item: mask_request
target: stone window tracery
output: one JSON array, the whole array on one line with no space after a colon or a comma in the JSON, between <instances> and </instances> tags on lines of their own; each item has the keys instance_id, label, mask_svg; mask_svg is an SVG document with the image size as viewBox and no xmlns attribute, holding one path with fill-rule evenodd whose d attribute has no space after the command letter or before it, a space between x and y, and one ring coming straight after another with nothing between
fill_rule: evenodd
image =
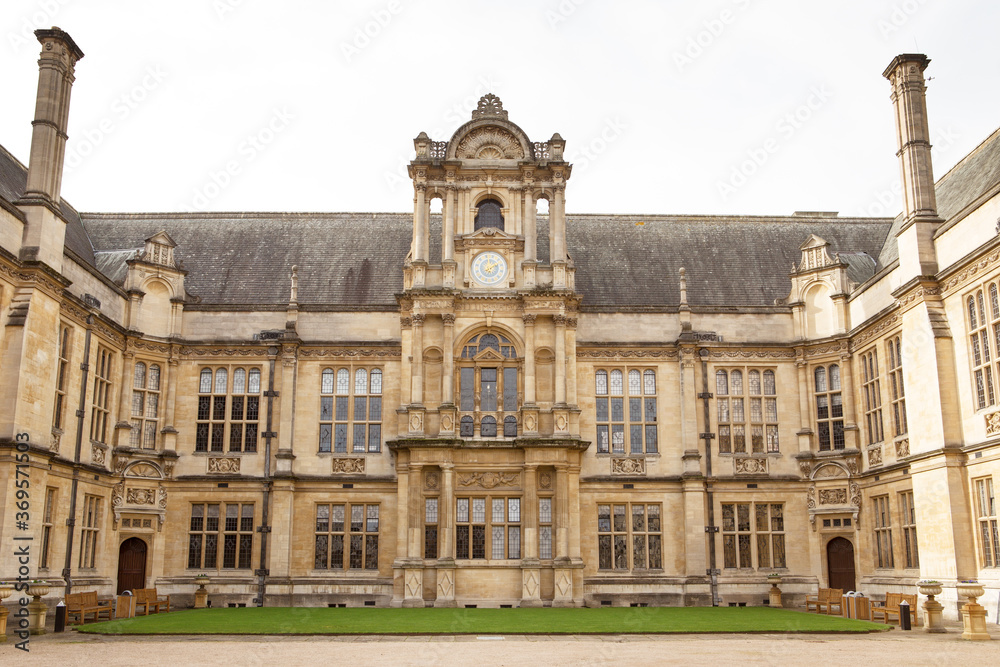
<instances>
[{"instance_id":1,"label":"stone window tracery","mask_svg":"<svg viewBox=\"0 0 1000 667\"><path fill-rule=\"evenodd\" d=\"M821 366L814 368L814 387L819 450L823 451L845 449L845 443L842 398L841 392L840 369L837 364L831 364L827 367Z\"/></svg>"},{"instance_id":2,"label":"stone window tracery","mask_svg":"<svg viewBox=\"0 0 1000 667\"><path fill-rule=\"evenodd\" d=\"M891 513L888 495L873 498L874 528L875 554L875 568L894 568L893 544L891 528Z\"/></svg>"},{"instance_id":3,"label":"stone window tracery","mask_svg":"<svg viewBox=\"0 0 1000 667\"><path fill-rule=\"evenodd\" d=\"M59 350L59 357L57 373L55 397L55 405L53 419L53 427L60 430L63 426L64 416L70 369L70 358L71 350L70 346L72 329L67 325L62 325L60 329Z\"/></svg>"},{"instance_id":4,"label":"stone window tracery","mask_svg":"<svg viewBox=\"0 0 1000 667\"><path fill-rule=\"evenodd\" d=\"M917 539L917 524L915 515L914 496L912 490L899 493L900 521L903 538L903 544L906 568L919 568L919 559Z\"/></svg>"},{"instance_id":5,"label":"stone window tracery","mask_svg":"<svg viewBox=\"0 0 1000 667\"><path fill-rule=\"evenodd\" d=\"M597 453L625 454L626 450L630 454L656 453L658 449L656 381L654 369L631 369L624 371L620 369L598 369L595 374Z\"/></svg>"},{"instance_id":6,"label":"stone window tracery","mask_svg":"<svg viewBox=\"0 0 1000 667\"><path fill-rule=\"evenodd\" d=\"M519 559L521 555L521 497L495 496L456 498L456 559Z\"/></svg>"},{"instance_id":7,"label":"stone window tracery","mask_svg":"<svg viewBox=\"0 0 1000 667\"><path fill-rule=\"evenodd\" d=\"M251 565L254 525L254 505L250 503L194 503L191 507L191 519L189 528L188 569L249 569Z\"/></svg>"},{"instance_id":8,"label":"stone window tracery","mask_svg":"<svg viewBox=\"0 0 1000 667\"><path fill-rule=\"evenodd\" d=\"M996 283L990 283L985 289L989 294L990 300L989 320L987 316L984 289L980 288L975 293L968 296L966 301L968 318L972 366L977 409L980 410L996 404L993 364L998 339L1000 341L1000 302ZM991 332L993 340L991 348Z\"/></svg>"},{"instance_id":9,"label":"stone window tracery","mask_svg":"<svg viewBox=\"0 0 1000 667\"><path fill-rule=\"evenodd\" d=\"M96 556L101 517L102 499L97 495L85 495L84 500L81 534L81 549L79 557L79 567L88 569L96 567Z\"/></svg>"},{"instance_id":10,"label":"stone window tracery","mask_svg":"<svg viewBox=\"0 0 1000 667\"><path fill-rule=\"evenodd\" d=\"M457 367L459 396L459 437L468 438L475 437L478 429L479 436L485 438L517 438L518 416L521 397L519 371L521 361L513 342L501 333L484 332L472 336L463 346Z\"/></svg>"},{"instance_id":11,"label":"stone window tracery","mask_svg":"<svg viewBox=\"0 0 1000 667\"><path fill-rule=\"evenodd\" d=\"M661 504L631 503L622 503L598 504L598 568L604 570L655 570L662 569L662 541Z\"/></svg>"},{"instance_id":12,"label":"stone window tracery","mask_svg":"<svg viewBox=\"0 0 1000 667\"><path fill-rule=\"evenodd\" d=\"M379 532L379 504L346 503L318 504L316 510L314 563L315 569L353 569L378 570Z\"/></svg>"},{"instance_id":13,"label":"stone window tracery","mask_svg":"<svg viewBox=\"0 0 1000 667\"><path fill-rule=\"evenodd\" d=\"M320 421L319 452L347 453L349 448L352 453L381 452L382 389L383 371L379 368L355 368L352 373L348 368L326 368L321 372Z\"/></svg>"},{"instance_id":14,"label":"stone window tracery","mask_svg":"<svg viewBox=\"0 0 1000 667\"><path fill-rule=\"evenodd\" d=\"M717 369L716 374L716 412L720 453L771 453L779 451L779 436L775 373L770 369Z\"/></svg>"},{"instance_id":15,"label":"stone window tracery","mask_svg":"<svg viewBox=\"0 0 1000 667\"><path fill-rule=\"evenodd\" d=\"M881 402L881 393L877 352L874 348L862 354L860 358L862 370L862 395L864 407L866 424L867 444L871 445L882 442L884 438Z\"/></svg>"},{"instance_id":16,"label":"stone window tracery","mask_svg":"<svg viewBox=\"0 0 1000 667\"><path fill-rule=\"evenodd\" d=\"M888 373L890 384L890 395L892 406L893 436L897 437L906 434L908 430L902 367L901 344L901 336L897 335L887 341L888 361Z\"/></svg>"},{"instance_id":17,"label":"stone window tracery","mask_svg":"<svg viewBox=\"0 0 1000 667\"><path fill-rule=\"evenodd\" d=\"M252 453L257 451L260 412L261 372L259 368L228 367L202 368L199 377L199 391L195 451L207 451L218 452L227 451ZM232 382L228 381L232 371Z\"/></svg>"},{"instance_id":18,"label":"stone window tracery","mask_svg":"<svg viewBox=\"0 0 1000 667\"><path fill-rule=\"evenodd\" d=\"M108 349L98 345L97 362L95 366L95 374L93 387L92 402L91 440L102 443L107 443L108 429L110 421L110 405L112 389L112 374L114 358L113 353Z\"/></svg>"},{"instance_id":19,"label":"stone window tracery","mask_svg":"<svg viewBox=\"0 0 1000 667\"><path fill-rule=\"evenodd\" d=\"M756 567L760 569L779 568L786 568L785 532L783 515L784 505L779 503L722 503L722 514L723 559L725 568L748 569Z\"/></svg>"},{"instance_id":20,"label":"stone window tracery","mask_svg":"<svg viewBox=\"0 0 1000 667\"><path fill-rule=\"evenodd\" d=\"M1000 567L1000 528L998 528L998 513L992 477L985 477L975 480L975 494L974 501L978 526L978 537L980 544L980 552L982 559L981 566L985 568Z\"/></svg>"},{"instance_id":21,"label":"stone window tracery","mask_svg":"<svg viewBox=\"0 0 1000 667\"><path fill-rule=\"evenodd\" d=\"M135 363L133 379L130 444L132 448L155 449L157 432L160 392L160 366L156 364L151 364L147 367L145 362L140 361Z\"/></svg>"}]
</instances>

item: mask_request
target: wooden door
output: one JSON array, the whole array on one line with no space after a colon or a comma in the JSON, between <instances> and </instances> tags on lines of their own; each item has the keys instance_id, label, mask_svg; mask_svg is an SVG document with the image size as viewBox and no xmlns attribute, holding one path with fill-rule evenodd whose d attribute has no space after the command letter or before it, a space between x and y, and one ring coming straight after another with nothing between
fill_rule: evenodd
<instances>
[{"instance_id":1,"label":"wooden door","mask_svg":"<svg viewBox=\"0 0 1000 667\"><path fill-rule=\"evenodd\" d=\"M123 542L120 547L119 554L118 577L117 593L121 594L127 590L134 591L145 587L145 576L147 549L146 543L141 539L133 537Z\"/></svg>"},{"instance_id":2,"label":"wooden door","mask_svg":"<svg viewBox=\"0 0 1000 667\"><path fill-rule=\"evenodd\" d=\"M829 587L841 589L845 592L856 590L854 548L850 541L840 536L830 541L827 546L827 555Z\"/></svg>"}]
</instances>

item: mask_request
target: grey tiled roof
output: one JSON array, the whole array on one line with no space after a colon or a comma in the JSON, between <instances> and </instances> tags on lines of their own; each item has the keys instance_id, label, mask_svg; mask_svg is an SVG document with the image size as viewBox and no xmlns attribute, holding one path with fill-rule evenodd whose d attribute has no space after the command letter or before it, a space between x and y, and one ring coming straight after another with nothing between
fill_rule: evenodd
<instances>
[{"instance_id":1,"label":"grey tiled roof","mask_svg":"<svg viewBox=\"0 0 1000 667\"><path fill-rule=\"evenodd\" d=\"M4 148L0 145L0 197L12 203L22 195L26 186L27 176L27 168ZM79 213L63 199L60 203L61 211L67 222L65 241L67 247L75 253L91 266L95 266L94 248L81 224Z\"/></svg>"},{"instance_id":2,"label":"grey tiled roof","mask_svg":"<svg viewBox=\"0 0 1000 667\"><path fill-rule=\"evenodd\" d=\"M1000 182L1000 128L993 133L935 183L935 196L939 216L947 221ZM879 256L879 266L887 266L898 259L898 250L895 236L904 219L901 213L895 220Z\"/></svg>"},{"instance_id":3,"label":"grey tiled roof","mask_svg":"<svg viewBox=\"0 0 1000 667\"><path fill-rule=\"evenodd\" d=\"M187 290L206 304L287 304L290 266L299 266L299 303L345 307L395 307L394 294L402 289L402 264L411 244L411 213L279 213L275 214L83 214L84 223L107 271L118 272L126 254L105 255L107 251L141 247L145 238L165 229L178 244L174 255L188 271ZM678 269L686 266L691 306L767 306L788 294L790 265L800 260L799 245L814 233L831 242L831 251L876 253L891 222L886 219L841 219L825 217L750 218L569 214L567 225L568 249L577 269L577 289L584 295L584 305L603 308L676 306L679 302ZM548 237L547 219L541 218L538 225L540 241ZM440 256L439 240L431 244L431 261ZM863 260L850 270L865 272Z\"/></svg>"}]
</instances>

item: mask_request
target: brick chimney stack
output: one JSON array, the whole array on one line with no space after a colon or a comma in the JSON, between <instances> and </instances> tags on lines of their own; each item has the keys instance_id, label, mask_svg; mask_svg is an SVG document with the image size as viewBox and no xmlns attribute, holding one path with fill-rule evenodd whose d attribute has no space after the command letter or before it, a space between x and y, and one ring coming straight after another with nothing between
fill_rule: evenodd
<instances>
[{"instance_id":1,"label":"brick chimney stack","mask_svg":"<svg viewBox=\"0 0 1000 667\"><path fill-rule=\"evenodd\" d=\"M61 268L65 223L61 220L60 197L71 90L73 82L75 63L85 55L69 35L57 27L35 30L36 37L42 45L39 66L39 76L26 189L17 204L26 214L28 221L23 234L21 253L22 259L37 259L57 270Z\"/></svg>"}]
</instances>

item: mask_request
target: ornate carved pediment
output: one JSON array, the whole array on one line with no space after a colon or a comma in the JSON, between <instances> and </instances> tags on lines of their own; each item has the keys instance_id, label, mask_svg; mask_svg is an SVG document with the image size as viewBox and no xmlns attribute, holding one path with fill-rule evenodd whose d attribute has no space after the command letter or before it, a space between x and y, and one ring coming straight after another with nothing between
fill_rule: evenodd
<instances>
[{"instance_id":1,"label":"ornate carved pediment","mask_svg":"<svg viewBox=\"0 0 1000 667\"><path fill-rule=\"evenodd\" d=\"M847 469L836 463L824 463L817 466L812 473L812 479L817 480L843 478L849 477Z\"/></svg>"},{"instance_id":2,"label":"ornate carved pediment","mask_svg":"<svg viewBox=\"0 0 1000 667\"><path fill-rule=\"evenodd\" d=\"M520 142L512 133L505 129L497 126L485 126L473 130L462 139L456 150L456 159L481 159L488 160L511 159L522 159L526 156Z\"/></svg>"},{"instance_id":3,"label":"ornate carved pediment","mask_svg":"<svg viewBox=\"0 0 1000 667\"><path fill-rule=\"evenodd\" d=\"M145 461L140 461L132 464L124 470L124 477L131 477L155 479L162 479L163 475L158 466L153 463Z\"/></svg>"}]
</instances>

